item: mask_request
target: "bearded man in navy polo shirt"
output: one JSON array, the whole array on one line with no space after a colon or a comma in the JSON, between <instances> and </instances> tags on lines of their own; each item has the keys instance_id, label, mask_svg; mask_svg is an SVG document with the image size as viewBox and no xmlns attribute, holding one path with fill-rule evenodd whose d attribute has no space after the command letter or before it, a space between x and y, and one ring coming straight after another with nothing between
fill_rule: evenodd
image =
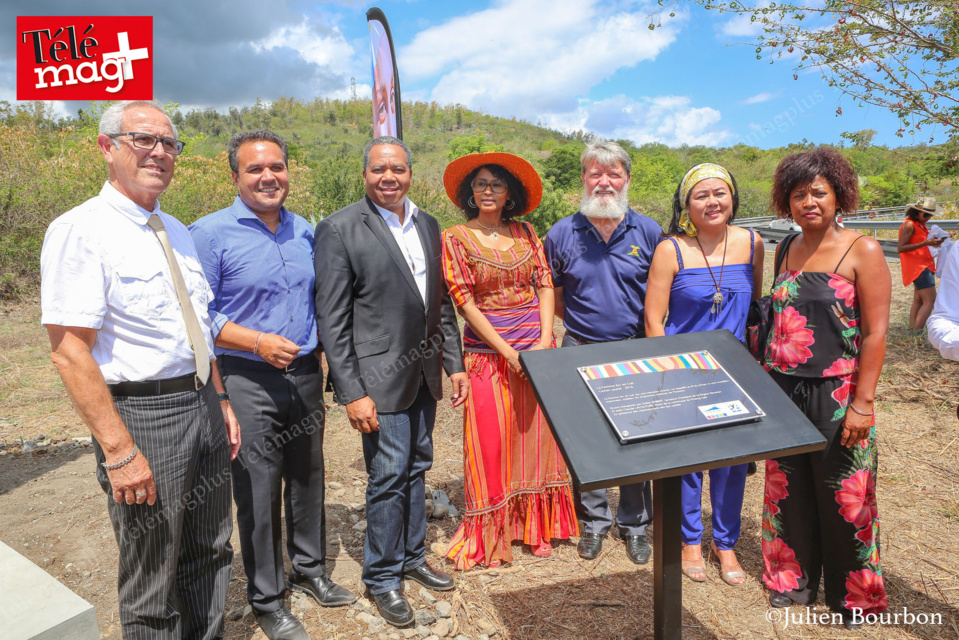
<instances>
[{"instance_id":1,"label":"bearded man in navy polo shirt","mask_svg":"<svg viewBox=\"0 0 959 640\"><path fill-rule=\"evenodd\" d=\"M655 248L663 234L657 222L630 209L627 198L631 167L631 157L617 144L608 140L589 143L581 156L582 177L584 189L579 212L556 223L544 238L545 251L552 268L556 316L562 319L566 330L563 347L644 337L644 305L649 268ZM628 557L636 564L646 564L652 552L645 535L652 516L652 496L649 482L620 486L620 499L616 522L625 543ZM605 489L575 493L577 514L582 524L578 552L584 559L596 559L612 521Z\"/></svg>"},{"instance_id":2,"label":"bearded man in navy polo shirt","mask_svg":"<svg viewBox=\"0 0 959 640\"><path fill-rule=\"evenodd\" d=\"M310 640L304 628L284 605L286 587L307 593L323 606L342 606L354 602L355 595L330 580L325 571L326 544L324 502L323 428L325 416L314 304L313 227L305 219L286 210L283 204L289 192L288 153L286 141L271 131L257 130L234 134L228 145L228 157L238 196L230 207L203 217L189 227L214 298L210 306L217 361L242 429L242 445L232 468L234 494L243 563L248 580L247 595L260 627L270 640ZM285 581L281 537L281 509L285 504L287 548L293 570Z\"/></svg>"}]
</instances>

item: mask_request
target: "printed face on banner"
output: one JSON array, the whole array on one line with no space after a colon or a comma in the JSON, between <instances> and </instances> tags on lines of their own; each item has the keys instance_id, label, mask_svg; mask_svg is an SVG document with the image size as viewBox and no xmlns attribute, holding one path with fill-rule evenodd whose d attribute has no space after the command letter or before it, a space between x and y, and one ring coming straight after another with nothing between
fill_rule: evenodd
<instances>
[{"instance_id":1,"label":"printed face on banner","mask_svg":"<svg viewBox=\"0 0 959 640\"><path fill-rule=\"evenodd\" d=\"M392 63L392 57L388 38L382 24L378 21L374 20L369 22L373 63L373 100L374 122L374 137L387 136L395 136L397 131L396 120L395 95L395 75Z\"/></svg>"},{"instance_id":2,"label":"printed face on banner","mask_svg":"<svg viewBox=\"0 0 959 640\"><path fill-rule=\"evenodd\" d=\"M17 68L17 100L148 100L153 98L153 18L148 16L74 16L66 17L18 16L16 36Z\"/></svg>"}]
</instances>

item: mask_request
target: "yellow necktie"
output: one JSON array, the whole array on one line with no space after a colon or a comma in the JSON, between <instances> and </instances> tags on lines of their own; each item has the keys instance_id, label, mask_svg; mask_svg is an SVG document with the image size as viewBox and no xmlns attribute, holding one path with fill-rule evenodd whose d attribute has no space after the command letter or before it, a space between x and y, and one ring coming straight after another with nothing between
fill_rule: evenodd
<instances>
[{"instance_id":1,"label":"yellow necktie","mask_svg":"<svg viewBox=\"0 0 959 640\"><path fill-rule=\"evenodd\" d=\"M187 288L164 226L157 214L151 214L147 223L155 232L169 264L177 297L185 323L189 339L194 352L196 364L196 380L198 389L207 383L210 377L211 368L207 344L188 293Z\"/></svg>"}]
</instances>

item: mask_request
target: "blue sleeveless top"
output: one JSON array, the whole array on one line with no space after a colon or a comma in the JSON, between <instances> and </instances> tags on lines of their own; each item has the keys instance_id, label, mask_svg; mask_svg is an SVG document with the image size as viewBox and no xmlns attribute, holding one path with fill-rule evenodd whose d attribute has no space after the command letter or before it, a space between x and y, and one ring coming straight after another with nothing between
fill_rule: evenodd
<instances>
[{"instance_id":1,"label":"blue sleeveless top","mask_svg":"<svg viewBox=\"0 0 959 640\"><path fill-rule=\"evenodd\" d=\"M722 306L716 313L712 313L713 297L716 291L716 286L707 267L685 269L677 240L669 238L673 243L676 251L679 268L671 287L665 334L670 335L727 328L739 340L744 342L746 320L753 293L753 262L756 235L750 231L750 262L724 266L720 288L723 298ZM720 279L720 268L713 266L712 273L718 283Z\"/></svg>"}]
</instances>

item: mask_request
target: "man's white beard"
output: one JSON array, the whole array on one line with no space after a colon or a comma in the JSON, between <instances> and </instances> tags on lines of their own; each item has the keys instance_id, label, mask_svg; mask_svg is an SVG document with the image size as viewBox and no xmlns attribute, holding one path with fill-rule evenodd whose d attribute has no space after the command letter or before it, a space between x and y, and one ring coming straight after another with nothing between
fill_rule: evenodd
<instances>
[{"instance_id":1,"label":"man's white beard","mask_svg":"<svg viewBox=\"0 0 959 640\"><path fill-rule=\"evenodd\" d=\"M584 193L581 200L580 210L587 218L606 219L619 219L625 216L628 206L628 196L627 191L624 187L614 197L606 196L599 196ZM594 191L598 190L598 186Z\"/></svg>"}]
</instances>

